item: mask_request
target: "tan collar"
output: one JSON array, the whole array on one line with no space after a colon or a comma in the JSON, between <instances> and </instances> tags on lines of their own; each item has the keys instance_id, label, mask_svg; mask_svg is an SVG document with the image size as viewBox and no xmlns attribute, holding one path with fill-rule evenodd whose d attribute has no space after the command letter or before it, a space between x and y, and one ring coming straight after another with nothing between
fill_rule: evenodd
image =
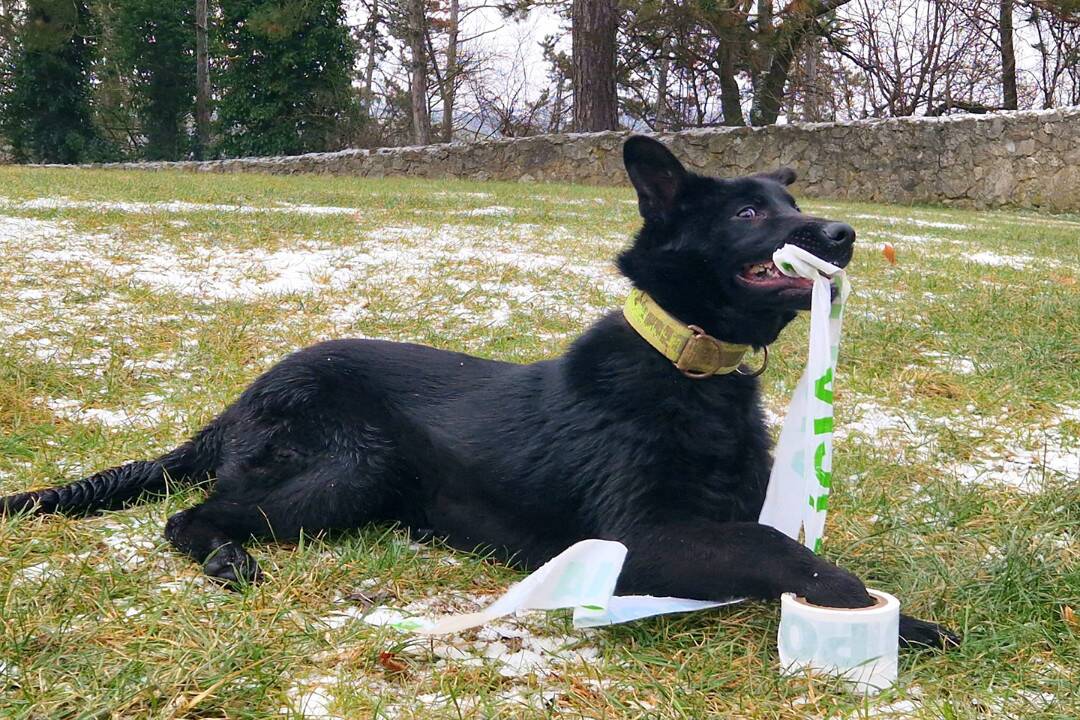
<instances>
[{"instance_id":1,"label":"tan collar","mask_svg":"<svg viewBox=\"0 0 1080 720\"><path fill-rule=\"evenodd\" d=\"M651 345L672 362L687 377L699 379L736 372L749 375L759 375L766 368L768 356L765 347L765 362L759 370L753 373L744 373L739 369L742 358L752 349L749 345L729 343L706 334L699 326L683 324L664 310L644 291L635 288L629 295L623 309L624 316L632 327Z\"/></svg>"}]
</instances>

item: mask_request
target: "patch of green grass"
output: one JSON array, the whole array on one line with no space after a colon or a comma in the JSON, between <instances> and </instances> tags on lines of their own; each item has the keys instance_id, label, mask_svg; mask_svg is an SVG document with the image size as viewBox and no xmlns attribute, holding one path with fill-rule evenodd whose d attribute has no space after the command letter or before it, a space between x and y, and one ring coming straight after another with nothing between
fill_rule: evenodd
<instances>
[{"instance_id":1,"label":"patch of green grass","mask_svg":"<svg viewBox=\"0 0 1080 720\"><path fill-rule=\"evenodd\" d=\"M948 624L965 634L964 646L946 655L904 653L899 687L878 698L861 699L824 678L785 679L776 674L776 604L755 603L591 631L574 631L566 614L531 615L510 625L526 639L467 633L454 649L360 622L359 592L383 604L469 611L520 576L485 558L414 545L400 530L381 528L253 548L271 581L236 594L214 587L159 537L167 516L198 501L201 489L189 489L155 503L87 519L25 518L0 520L0 717L264 717L322 707L340 717L456 718L947 717L1073 718L1079 715L1080 589L1080 454L1080 312L1078 220L1073 217L807 201L807 211L852 222L859 233L837 390L838 430L826 555L903 600L907 612ZM260 372L289 351L326 338L352 335L411 341L522 363L553 356L602 313L620 306L624 289L610 261L637 227L636 205L627 189L549 185L0 168L0 493L44 486L172 447L216 414ZM771 367L763 378L769 408L781 413L804 363L807 325L800 317L772 348ZM517 674L482 652L547 642L541 669ZM889 265L879 251L886 240L897 248L898 265Z\"/></svg>"}]
</instances>

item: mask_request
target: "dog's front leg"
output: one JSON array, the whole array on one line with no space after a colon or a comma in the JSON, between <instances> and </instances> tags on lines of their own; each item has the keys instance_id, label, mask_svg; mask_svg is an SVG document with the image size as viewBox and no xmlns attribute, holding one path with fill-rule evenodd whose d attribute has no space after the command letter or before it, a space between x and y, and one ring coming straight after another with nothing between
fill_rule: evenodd
<instances>
[{"instance_id":1,"label":"dog's front leg","mask_svg":"<svg viewBox=\"0 0 1080 720\"><path fill-rule=\"evenodd\" d=\"M848 608L869 606L873 602L859 578L815 554L774 528L752 522L716 522L686 519L636 528L620 539L629 550L617 591L623 594L667 595L708 600L723 600L740 597L775 599L785 592L794 592L815 604Z\"/></svg>"},{"instance_id":2,"label":"dog's front leg","mask_svg":"<svg viewBox=\"0 0 1080 720\"><path fill-rule=\"evenodd\" d=\"M864 585L858 577L819 556L772 527L752 522L713 522L702 520L677 520L669 522L638 527L617 537L629 550L617 587L617 594L646 594L719 601L737 598L775 599L785 592L793 592L818 605L841 608L865 607L873 603ZM949 647L960 643L959 635L938 624L900 615L900 643L907 646Z\"/></svg>"}]
</instances>

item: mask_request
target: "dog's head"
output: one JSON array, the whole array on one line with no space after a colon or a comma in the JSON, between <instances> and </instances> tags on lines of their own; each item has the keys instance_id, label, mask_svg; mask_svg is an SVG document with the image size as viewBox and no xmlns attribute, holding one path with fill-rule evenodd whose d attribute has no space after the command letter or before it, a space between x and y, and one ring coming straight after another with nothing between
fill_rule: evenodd
<instances>
[{"instance_id":1,"label":"dog's head","mask_svg":"<svg viewBox=\"0 0 1080 720\"><path fill-rule=\"evenodd\" d=\"M792 243L835 265L845 267L852 257L855 232L849 225L803 214L785 187L794 182L796 174L789 168L733 179L707 177L688 172L664 145L648 137L634 136L623 147L624 163L636 193L644 223L632 247L619 256L619 267L630 280L683 322L700 325L709 333L726 340L762 346L771 342L799 310L810 309L812 281L782 275L772 263L772 253L784 244Z\"/></svg>"}]
</instances>

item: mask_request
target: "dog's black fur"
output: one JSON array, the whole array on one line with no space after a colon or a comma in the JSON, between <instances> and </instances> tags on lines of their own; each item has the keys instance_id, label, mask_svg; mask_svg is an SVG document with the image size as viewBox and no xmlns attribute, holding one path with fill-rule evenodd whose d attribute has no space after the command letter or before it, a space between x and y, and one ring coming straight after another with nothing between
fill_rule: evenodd
<instances>
[{"instance_id":1,"label":"dog's black fur","mask_svg":"<svg viewBox=\"0 0 1080 720\"><path fill-rule=\"evenodd\" d=\"M72 513L114 507L173 482L215 479L207 501L170 518L164 533L174 546L204 565L207 574L230 584L262 579L257 563L242 547L247 538L296 538L299 533L356 528L372 522L395 521L417 530L428 529L457 549L494 548L520 567L534 568L582 538L621 540L629 550L618 591L717 600L739 597L774 598L789 590L828 607L862 607L871 601L861 580L757 521L770 471L770 438L761 412L757 379L738 373L697 380L686 377L627 325L620 313L610 313L575 341L564 357L520 366L409 344L364 340L332 340L296 352L257 379L229 408L188 442L154 461L130 463L66 486L2 498L0 510ZM725 180L689 174L663 144L637 136L624 145L625 161L645 224L618 261L621 272L677 318L730 342L766 347L810 300L809 283L784 278L757 282L744 270L792 242L842 267L851 259L855 233L846 225L803 215L784 187L795 179L792 170ZM941 626L904 617L900 636L909 643L940 646L957 638Z\"/></svg>"}]
</instances>

